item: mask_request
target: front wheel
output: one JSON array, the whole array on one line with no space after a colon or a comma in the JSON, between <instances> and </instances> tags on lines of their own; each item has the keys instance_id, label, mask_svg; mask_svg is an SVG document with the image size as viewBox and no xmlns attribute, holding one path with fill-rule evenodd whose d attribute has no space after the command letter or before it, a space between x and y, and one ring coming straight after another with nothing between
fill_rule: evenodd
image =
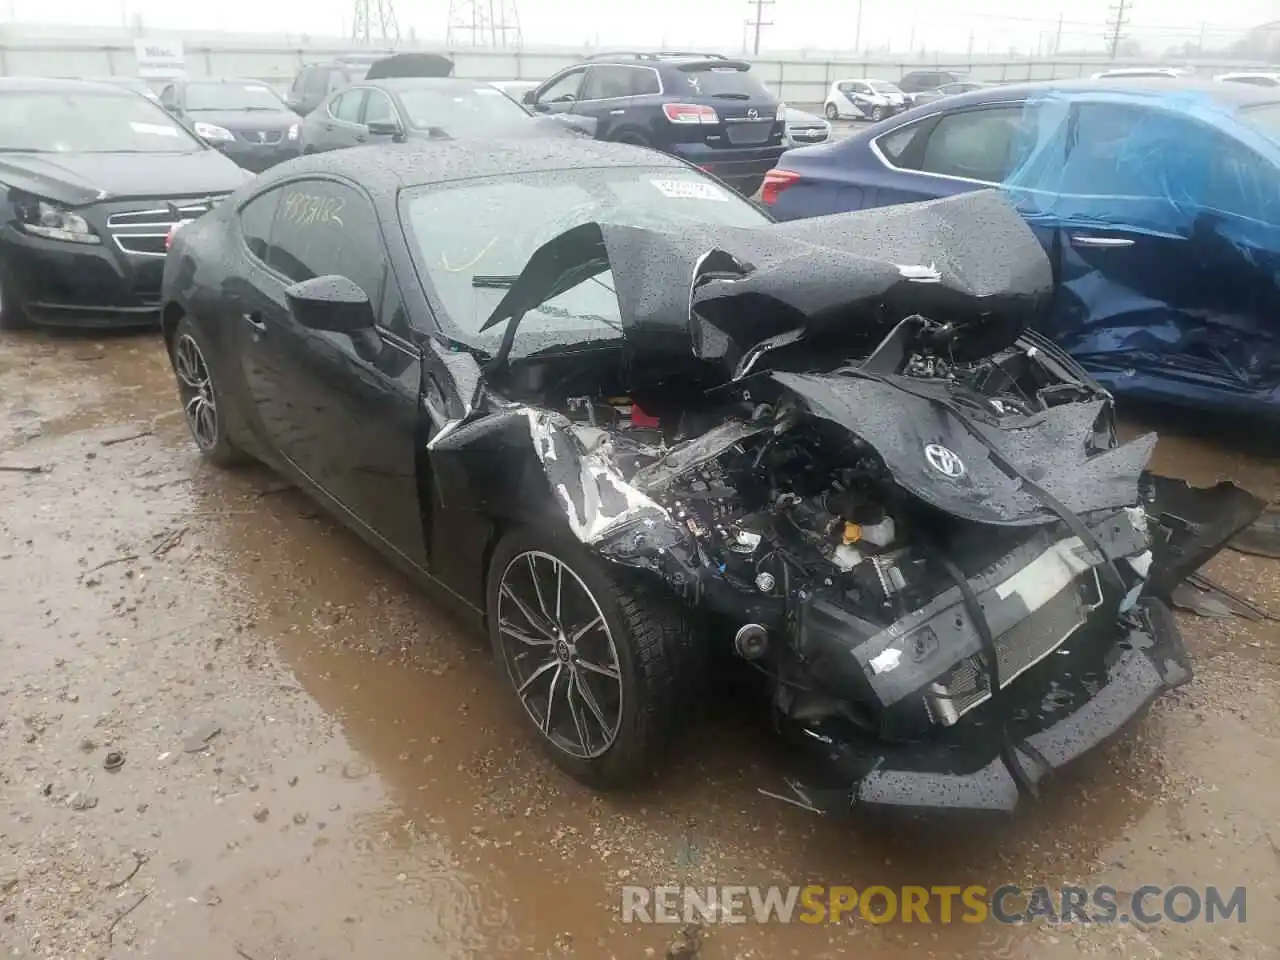
<instances>
[{"instance_id":1,"label":"front wheel","mask_svg":"<svg viewBox=\"0 0 1280 960\"><path fill-rule=\"evenodd\" d=\"M225 395L216 377L203 336L189 317L183 316L175 329L171 352L171 361L175 374L185 422L192 437L202 455L219 466L229 467L245 461L245 456L230 440L227 431L227 413Z\"/></svg>"},{"instance_id":2,"label":"front wheel","mask_svg":"<svg viewBox=\"0 0 1280 960\"><path fill-rule=\"evenodd\" d=\"M827 103L825 109L825 116L830 121L835 121L839 119L839 111L834 103Z\"/></svg>"},{"instance_id":3,"label":"front wheel","mask_svg":"<svg viewBox=\"0 0 1280 960\"><path fill-rule=\"evenodd\" d=\"M883 107L877 106L871 110L870 118L872 122L878 122L884 119L885 115L885 111Z\"/></svg>"},{"instance_id":4,"label":"front wheel","mask_svg":"<svg viewBox=\"0 0 1280 960\"><path fill-rule=\"evenodd\" d=\"M555 764L579 781L596 788L620 787L651 772L677 724L683 699L680 694L691 671L691 637L675 601L650 590L657 585L625 583L576 542L534 530L514 530L499 543L490 566L487 588L488 625L495 655L529 723Z\"/></svg>"}]
</instances>

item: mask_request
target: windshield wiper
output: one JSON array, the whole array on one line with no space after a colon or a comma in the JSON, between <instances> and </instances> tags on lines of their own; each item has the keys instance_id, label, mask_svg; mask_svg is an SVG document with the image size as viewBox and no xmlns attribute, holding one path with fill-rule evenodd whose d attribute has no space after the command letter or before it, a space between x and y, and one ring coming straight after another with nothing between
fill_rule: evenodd
<instances>
[{"instance_id":1,"label":"windshield wiper","mask_svg":"<svg viewBox=\"0 0 1280 960\"><path fill-rule=\"evenodd\" d=\"M739 100L747 100L751 99L750 95L742 93L717 93L711 95L713 98Z\"/></svg>"},{"instance_id":2,"label":"windshield wiper","mask_svg":"<svg viewBox=\"0 0 1280 960\"><path fill-rule=\"evenodd\" d=\"M509 289L519 279L519 275L473 275L472 284L473 288L492 289Z\"/></svg>"}]
</instances>

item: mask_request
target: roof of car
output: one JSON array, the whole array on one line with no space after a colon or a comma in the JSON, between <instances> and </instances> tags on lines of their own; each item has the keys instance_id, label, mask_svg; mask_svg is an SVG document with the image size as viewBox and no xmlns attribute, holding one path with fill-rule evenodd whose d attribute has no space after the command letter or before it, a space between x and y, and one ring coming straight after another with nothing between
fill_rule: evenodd
<instances>
[{"instance_id":1,"label":"roof of car","mask_svg":"<svg viewBox=\"0 0 1280 960\"><path fill-rule=\"evenodd\" d=\"M351 179L375 194L386 198L407 187L446 181L551 171L601 168L652 167L683 168L685 164L667 155L641 147L576 138L504 138L491 136L427 142L411 140L401 144L382 144L311 154L281 164L255 179L258 183L305 174L329 174Z\"/></svg>"},{"instance_id":2,"label":"roof of car","mask_svg":"<svg viewBox=\"0 0 1280 960\"><path fill-rule=\"evenodd\" d=\"M1148 97L1158 95L1194 94L1219 107L1231 110L1251 105L1278 101L1276 90L1249 85L1224 83L1203 79L1194 79L1155 77L1132 77L1097 80L1090 79L1047 81L1032 83L990 86L949 98L945 102L945 109L1009 99L1025 99L1057 94L1074 95L1097 93L1124 96Z\"/></svg>"},{"instance_id":3,"label":"roof of car","mask_svg":"<svg viewBox=\"0 0 1280 960\"><path fill-rule=\"evenodd\" d=\"M243 85L257 87L269 87L270 85L264 81L251 78L220 76L200 76L182 78L173 82L185 85Z\"/></svg>"},{"instance_id":4,"label":"roof of car","mask_svg":"<svg viewBox=\"0 0 1280 960\"><path fill-rule=\"evenodd\" d=\"M358 81L355 86L372 86L382 88L392 92L411 89L436 88L448 90L464 88L469 90L479 88L492 87L491 82L480 80L470 80L452 77L397 77L393 78L380 78Z\"/></svg>"},{"instance_id":5,"label":"roof of car","mask_svg":"<svg viewBox=\"0 0 1280 960\"><path fill-rule=\"evenodd\" d=\"M76 93L133 97L137 94L118 85L87 80L34 77L0 77L0 92L31 92Z\"/></svg>"}]
</instances>

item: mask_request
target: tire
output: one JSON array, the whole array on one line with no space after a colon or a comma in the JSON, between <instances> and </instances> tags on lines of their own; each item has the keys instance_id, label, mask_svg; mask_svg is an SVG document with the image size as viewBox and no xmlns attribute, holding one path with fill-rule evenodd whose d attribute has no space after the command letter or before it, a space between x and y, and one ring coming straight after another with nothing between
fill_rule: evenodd
<instances>
[{"instance_id":1,"label":"tire","mask_svg":"<svg viewBox=\"0 0 1280 960\"><path fill-rule=\"evenodd\" d=\"M23 295L18 282L7 266L0 265L0 330L14 330L24 328L30 325L23 308Z\"/></svg>"},{"instance_id":2,"label":"tire","mask_svg":"<svg viewBox=\"0 0 1280 960\"><path fill-rule=\"evenodd\" d=\"M871 122L876 123L884 119L885 115L884 107L877 106L872 109L870 116Z\"/></svg>"},{"instance_id":3,"label":"tire","mask_svg":"<svg viewBox=\"0 0 1280 960\"><path fill-rule=\"evenodd\" d=\"M651 143L644 135L633 132L624 132L612 138L614 142L633 145L641 147L651 148Z\"/></svg>"},{"instance_id":4,"label":"tire","mask_svg":"<svg viewBox=\"0 0 1280 960\"><path fill-rule=\"evenodd\" d=\"M574 540L519 527L505 535L493 553L486 584L489 633L498 668L515 695L525 719L554 763L576 780L597 789L619 788L653 773L682 715L697 663L692 635L676 601L661 594L659 584L626 582ZM555 617L558 576L561 617ZM530 571L536 571L542 592L538 593ZM553 689L549 723L545 706Z\"/></svg>"},{"instance_id":5,"label":"tire","mask_svg":"<svg viewBox=\"0 0 1280 960\"><path fill-rule=\"evenodd\" d=\"M834 103L827 103L824 111L826 118L830 121L835 121L839 119L839 111Z\"/></svg>"},{"instance_id":6,"label":"tire","mask_svg":"<svg viewBox=\"0 0 1280 960\"><path fill-rule=\"evenodd\" d=\"M202 334L189 317L184 316L179 321L174 332L170 358L173 366L184 417L193 440L203 457L220 467L232 467L244 462L249 458L231 442L227 430L227 414L229 410L221 385L208 358L210 353Z\"/></svg>"}]
</instances>

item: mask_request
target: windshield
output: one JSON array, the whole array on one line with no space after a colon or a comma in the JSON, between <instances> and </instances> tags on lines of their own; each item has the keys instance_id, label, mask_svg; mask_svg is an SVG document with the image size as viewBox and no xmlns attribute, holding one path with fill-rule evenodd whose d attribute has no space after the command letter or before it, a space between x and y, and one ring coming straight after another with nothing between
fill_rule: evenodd
<instances>
[{"instance_id":1,"label":"windshield","mask_svg":"<svg viewBox=\"0 0 1280 960\"><path fill-rule=\"evenodd\" d=\"M447 87L409 89L400 91L400 97L411 127L418 128L440 127L446 130L470 127L481 127L529 120L529 115L522 107L501 91L488 85L472 87L452 86Z\"/></svg>"},{"instance_id":2,"label":"windshield","mask_svg":"<svg viewBox=\"0 0 1280 960\"><path fill-rule=\"evenodd\" d=\"M0 151L20 152L157 153L191 153L205 148L162 109L146 99L127 91L81 92L24 91L0 93Z\"/></svg>"},{"instance_id":3,"label":"windshield","mask_svg":"<svg viewBox=\"0 0 1280 960\"><path fill-rule=\"evenodd\" d=\"M1239 112L1240 119L1272 140L1280 143L1280 102L1273 102L1243 108Z\"/></svg>"},{"instance_id":4,"label":"windshield","mask_svg":"<svg viewBox=\"0 0 1280 960\"><path fill-rule=\"evenodd\" d=\"M707 68L680 72L685 76L691 92L695 95L716 98L744 100L753 99L770 100L774 98L760 81L748 70L738 70L730 68Z\"/></svg>"},{"instance_id":5,"label":"windshield","mask_svg":"<svg viewBox=\"0 0 1280 960\"><path fill-rule=\"evenodd\" d=\"M900 89L894 84L889 82L877 80L871 80L866 82L875 93L889 94L900 93Z\"/></svg>"},{"instance_id":6,"label":"windshield","mask_svg":"<svg viewBox=\"0 0 1280 960\"><path fill-rule=\"evenodd\" d=\"M401 212L419 270L442 325L451 337L492 354L500 343L506 324L479 331L538 248L568 230L590 222L662 228L712 224L743 227L767 225L769 218L740 196L694 172L679 168L664 167L557 171L454 182L418 188L402 195ZM522 318L511 354L519 357L558 344L620 339L621 318L611 271L605 270L550 299Z\"/></svg>"},{"instance_id":7,"label":"windshield","mask_svg":"<svg viewBox=\"0 0 1280 960\"><path fill-rule=\"evenodd\" d=\"M286 109L282 101L272 89L264 84L231 82L201 83L197 82L186 85L186 109L190 111L216 110L221 111L281 111Z\"/></svg>"}]
</instances>

